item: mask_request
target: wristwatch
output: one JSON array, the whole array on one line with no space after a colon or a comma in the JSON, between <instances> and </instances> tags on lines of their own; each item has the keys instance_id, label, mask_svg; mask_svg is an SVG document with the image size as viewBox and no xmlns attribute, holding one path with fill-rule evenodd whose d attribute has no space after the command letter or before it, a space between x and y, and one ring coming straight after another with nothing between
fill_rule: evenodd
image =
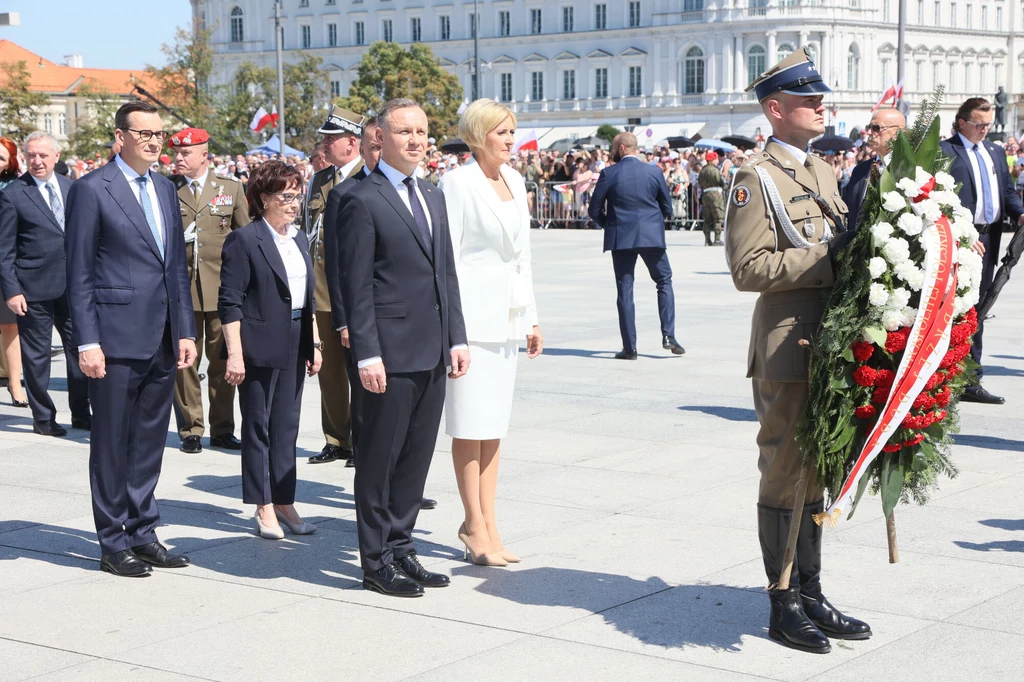
<instances>
[{"instance_id":1,"label":"wristwatch","mask_svg":"<svg viewBox=\"0 0 1024 682\"><path fill-rule=\"evenodd\" d=\"M325 344L321 341L313 344L314 349L318 350L323 351L324 345Z\"/></svg>"}]
</instances>

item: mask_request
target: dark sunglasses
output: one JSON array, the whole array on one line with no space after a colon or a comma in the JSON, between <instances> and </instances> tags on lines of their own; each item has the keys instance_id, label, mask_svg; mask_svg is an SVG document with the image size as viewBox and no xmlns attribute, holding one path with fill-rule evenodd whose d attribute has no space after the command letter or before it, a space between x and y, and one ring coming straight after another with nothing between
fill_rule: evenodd
<instances>
[{"instance_id":1,"label":"dark sunglasses","mask_svg":"<svg viewBox=\"0 0 1024 682\"><path fill-rule=\"evenodd\" d=\"M866 131L870 133L879 133L884 130L892 128L898 128L901 126L895 125L885 126L881 126L877 124L870 124L865 127Z\"/></svg>"}]
</instances>

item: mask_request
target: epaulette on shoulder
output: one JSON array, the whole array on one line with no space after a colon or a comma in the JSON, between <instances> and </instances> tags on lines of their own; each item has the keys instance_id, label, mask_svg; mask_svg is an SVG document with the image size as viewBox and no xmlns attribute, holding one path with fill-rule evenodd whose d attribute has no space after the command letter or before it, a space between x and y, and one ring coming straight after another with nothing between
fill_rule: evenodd
<instances>
[{"instance_id":1,"label":"epaulette on shoulder","mask_svg":"<svg viewBox=\"0 0 1024 682\"><path fill-rule=\"evenodd\" d=\"M214 174L217 179L238 183L240 181L234 176L216 173Z\"/></svg>"}]
</instances>

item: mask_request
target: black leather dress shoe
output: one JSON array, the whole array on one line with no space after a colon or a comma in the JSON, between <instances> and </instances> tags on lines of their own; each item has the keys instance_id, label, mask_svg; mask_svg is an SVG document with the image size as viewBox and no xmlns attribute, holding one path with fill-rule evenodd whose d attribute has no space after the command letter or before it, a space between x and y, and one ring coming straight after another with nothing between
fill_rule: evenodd
<instances>
[{"instance_id":1,"label":"black leather dress shoe","mask_svg":"<svg viewBox=\"0 0 1024 682\"><path fill-rule=\"evenodd\" d=\"M36 434L55 437L62 437L66 435L67 431L54 421L47 422L33 422L33 430Z\"/></svg>"},{"instance_id":2,"label":"black leather dress shoe","mask_svg":"<svg viewBox=\"0 0 1024 682\"><path fill-rule=\"evenodd\" d=\"M1005 404L1005 398L989 393L983 386L973 386L966 389L962 397L962 401L989 404Z\"/></svg>"},{"instance_id":3,"label":"black leather dress shoe","mask_svg":"<svg viewBox=\"0 0 1024 682\"><path fill-rule=\"evenodd\" d=\"M403 557L395 562L400 569L410 578L417 583L424 587L447 587L450 583L450 579L447 575L427 571L419 562L415 552L413 552Z\"/></svg>"},{"instance_id":4,"label":"black leather dress shoe","mask_svg":"<svg viewBox=\"0 0 1024 682\"><path fill-rule=\"evenodd\" d=\"M211 437L210 442L211 447L230 450L241 450L241 441L230 433Z\"/></svg>"},{"instance_id":5,"label":"black leather dress shoe","mask_svg":"<svg viewBox=\"0 0 1024 682\"><path fill-rule=\"evenodd\" d=\"M429 498L423 498L421 501L421 510L431 510L436 508L438 504L436 500Z\"/></svg>"},{"instance_id":6,"label":"black leather dress shoe","mask_svg":"<svg viewBox=\"0 0 1024 682\"><path fill-rule=\"evenodd\" d=\"M678 343L674 337L670 336L663 336L663 349L670 350L673 354L680 355L685 354L685 349Z\"/></svg>"},{"instance_id":7,"label":"black leather dress shoe","mask_svg":"<svg viewBox=\"0 0 1024 682\"><path fill-rule=\"evenodd\" d=\"M330 444L326 444L319 454L309 458L308 462L313 464L320 463L327 463L342 459L346 459L351 456L350 452L338 446Z\"/></svg>"},{"instance_id":8,"label":"black leather dress shoe","mask_svg":"<svg viewBox=\"0 0 1024 682\"><path fill-rule=\"evenodd\" d=\"M862 640L870 638L872 634L870 626L866 623L857 619L846 616L837 609L822 595L813 596L801 593L801 599L804 612L814 625L825 635L832 638L852 640Z\"/></svg>"},{"instance_id":9,"label":"black leather dress shoe","mask_svg":"<svg viewBox=\"0 0 1024 682\"><path fill-rule=\"evenodd\" d=\"M802 607L799 587L793 586L786 590L769 590L771 609L770 614L769 637L787 647L811 653L825 654L832 650L828 639L807 616Z\"/></svg>"},{"instance_id":10,"label":"black leather dress shoe","mask_svg":"<svg viewBox=\"0 0 1024 682\"><path fill-rule=\"evenodd\" d=\"M169 553L166 547L157 541L147 544L134 547L131 549L137 557L148 564L161 568L179 568L184 567L190 564L190 560L186 555Z\"/></svg>"},{"instance_id":11,"label":"black leather dress shoe","mask_svg":"<svg viewBox=\"0 0 1024 682\"><path fill-rule=\"evenodd\" d=\"M422 586L408 577L393 562L374 572L364 572L363 583L364 589L375 591L388 596L405 597L418 597L424 595L424 590Z\"/></svg>"},{"instance_id":12,"label":"black leather dress shoe","mask_svg":"<svg viewBox=\"0 0 1024 682\"><path fill-rule=\"evenodd\" d=\"M355 458L353 452L353 455L347 460L345 464L345 468L355 468L356 466Z\"/></svg>"},{"instance_id":13,"label":"black leather dress shoe","mask_svg":"<svg viewBox=\"0 0 1024 682\"><path fill-rule=\"evenodd\" d=\"M618 353L614 357L615 359L626 360L638 360L638 352L635 350L628 349L624 349Z\"/></svg>"},{"instance_id":14,"label":"black leather dress shoe","mask_svg":"<svg viewBox=\"0 0 1024 682\"><path fill-rule=\"evenodd\" d=\"M196 454L202 452L203 449L200 436L191 435L184 438L180 447L181 451L188 454Z\"/></svg>"},{"instance_id":15,"label":"black leather dress shoe","mask_svg":"<svg viewBox=\"0 0 1024 682\"><path fill-rule=\"evenodd\" d=\"M116 553L102 555L101 560L101 570L122 577L143 577L149 575L153 569L149 565L138 558L130 548Z\"/></svg>"},{"instance_id":16,"label":"black leather dress shoe","mask_svg":"<svg viewBox=\"0 0 1024 682\"><path fill-rule=\"evenodd\" d=\"M73 429L85 430L86 431L91 431L91 417L82 417L78 418L72 418L71 425Z\"/></svg>"}]
</instances>

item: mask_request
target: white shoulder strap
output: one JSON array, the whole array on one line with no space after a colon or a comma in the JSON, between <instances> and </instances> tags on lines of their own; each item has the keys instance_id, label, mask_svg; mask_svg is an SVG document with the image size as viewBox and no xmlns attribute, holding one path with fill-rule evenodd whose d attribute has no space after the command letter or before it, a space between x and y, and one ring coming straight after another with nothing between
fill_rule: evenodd
<instances>
[{"instance_id":1,"label":"white shoulder strap","mask_svg":"<svg viewBox=\"0 0 1024 682\"><path fill-rule=\"evenodd\" d=\"M791 243L800 248L809 248L814 245L805 238L795 226L790 218L776 186L767 170L760 166L755 166L770 213L773 213L779 225ZM831 227L825 219L822 242L829 242L833 237ZM778 249L778 240L776 235L776 252Z\"/></svg>"}]
</instances>

